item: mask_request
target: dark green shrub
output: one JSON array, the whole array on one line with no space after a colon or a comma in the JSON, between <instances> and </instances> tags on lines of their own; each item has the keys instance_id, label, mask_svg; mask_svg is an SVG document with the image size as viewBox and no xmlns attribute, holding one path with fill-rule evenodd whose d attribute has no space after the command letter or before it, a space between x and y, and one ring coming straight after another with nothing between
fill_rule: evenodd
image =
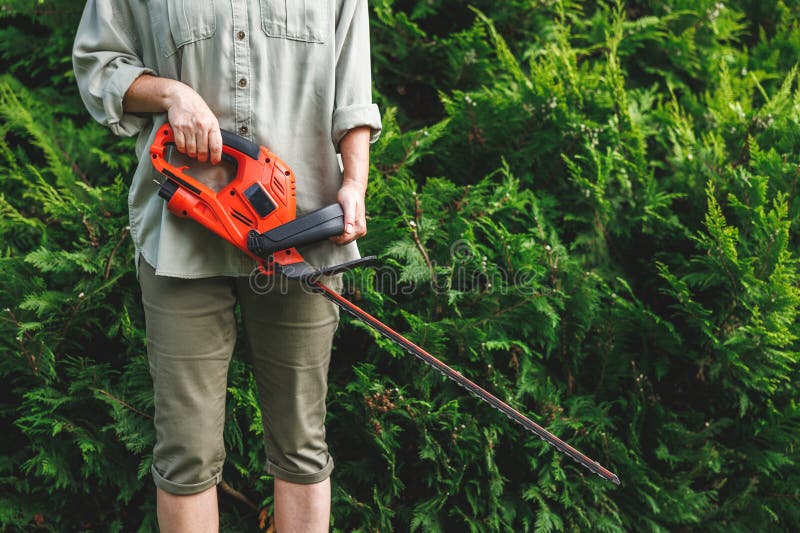
<instances>
[{"instance_id":1,"label":"dark green shrub","mask_svg":"<svg viewBox=\"0 0 800 533\"><path fill-rule=\"evenodd\" d=\"M785 531L800 523L798 320L798 188L800 101L795 65L800 46L796 4L789 2L488 2L382 0L371 3L376 95L384 113L384 134L374 150L368 205L370 233L359 243L363 252L380 254L385 268L348 275L347 296L621 476L621 488L601 481L362 325L346 318L340 329L331 370L328 433L335 460L333 526L339 531L689 531ZM140 309L126 224L126 179L133 161L131 140L114 138L86 117L73 86L67 58L78 8L67 2L12 2L5 6L0 55L7 74L0 81L0 211L1 376L6 386L0 396L0 523L7 529L149 531L155 528L149 465L151 402ZM258 529L259 510L271 506L270 479L263 474L258 410L251 376L243 356L232 362L226 440L229 451L221 502L224 531ZM19 46L44 27L57 30L32 53Z\"/></svg>"}]
</instances>

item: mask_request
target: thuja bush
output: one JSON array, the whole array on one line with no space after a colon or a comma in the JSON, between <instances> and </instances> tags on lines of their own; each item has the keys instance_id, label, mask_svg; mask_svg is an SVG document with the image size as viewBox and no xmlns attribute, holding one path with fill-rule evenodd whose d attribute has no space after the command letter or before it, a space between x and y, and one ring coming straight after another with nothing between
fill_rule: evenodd
<instances>
[{"instance_id":1,"label":"thuja bush","mask_svg":"<svg viewBox=\"0 0 800 533\"><path fill-rule=\"evenodd\" d=\"M359 243L363 253L379 255L381 267L347 274L345 295L621 476L619 487L597 478L365 326L343 315L330 372L328 436L334 459L332 528L341 531L558 531L787 530L800 521L798 326L797 199L800 105L795 63L800 47L796 5L790 2L728 3L694 0L659 2L477 2L380 0L371 3L376 98L385 114L382 139L373 146L367 236ZM133 161L133 145L90 122L77 97L67 58L78 5L60 2L8 2L0 54L7 74L0 82L0 167L2 173L0 305L2 457L0 461L0 524L8 530L154 531L153 487L149 478L152 405L142 318L127 228L126 188ZM263 472L260 420L253 380L239 347L231 366L225 438L229 454L220 491L223 531L269 529L272 481ZM43 28L56 31L31 54L20 46Z\"/></svg>"}]
</instances>

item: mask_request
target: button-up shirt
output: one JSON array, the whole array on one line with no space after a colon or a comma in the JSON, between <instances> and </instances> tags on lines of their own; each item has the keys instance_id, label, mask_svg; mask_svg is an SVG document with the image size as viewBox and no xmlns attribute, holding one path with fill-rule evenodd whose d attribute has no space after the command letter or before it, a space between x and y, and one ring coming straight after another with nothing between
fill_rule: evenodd
<instances>
[{"instance_id":1,"label":"button-up shirt","mask_svg":"<svg viewBox=\"0 0 800 533\"><path fill-rule=\"evenodd\" d=\"M166 202L158 196L158 176L147 154L157 129L166 121L166 114L136 114L123 111L123 96L136 78L144 73L180 80L196 90L217 117L221 126L268 148L291 167L296 177L297 215L334 203L343 178L338 152L339 141L352 127L370 126L374 143L382 127L377 106L372 104L367 0L88 0L73 46L73 65L80 93L90 115L120 136L138 135L136 149L139 159L129 191L130 227L137 258L142 257L161 275L192 278L220 275L249 275L256 263L242 252L193 221L174 216L166 210ZM323 267L357 258L359 253L355 242L343 246L327 241L301 248L301 253L311 265Z\"/></svg>"}]
</instances>

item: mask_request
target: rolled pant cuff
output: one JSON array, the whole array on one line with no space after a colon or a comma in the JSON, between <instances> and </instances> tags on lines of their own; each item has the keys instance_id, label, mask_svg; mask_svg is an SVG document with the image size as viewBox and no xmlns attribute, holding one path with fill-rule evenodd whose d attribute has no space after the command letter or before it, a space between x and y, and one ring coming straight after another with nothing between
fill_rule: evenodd
<instances>
[{"instance_id":1,"label":"rolled pant cuff","mask_svg":"<svg viewBox=\"0 0 800 533\"><path fill-rule=\"evenodd\" d=\"M321 470L317 472L303 474L290 472L267 460L266 472L281 480L297 484L312 484L317 483L329 478L334 467L333 459L329 455L327 465Z\"/></svg>"},{"instance_id":2,"label":"rolled pant cuff","mask_svg":"<svg viewBox=\"0 0 800 533\"><path fill-rule=\"evenodd\" d=\"M155 466L151 466L151 472L155 485L166 492L175 495L190 495L202 492L213 486L221 482L222 476L221 472L202 482L193 484L183 484L170 481L165 478L156 470Z\"/></svg>"}]
</instances>

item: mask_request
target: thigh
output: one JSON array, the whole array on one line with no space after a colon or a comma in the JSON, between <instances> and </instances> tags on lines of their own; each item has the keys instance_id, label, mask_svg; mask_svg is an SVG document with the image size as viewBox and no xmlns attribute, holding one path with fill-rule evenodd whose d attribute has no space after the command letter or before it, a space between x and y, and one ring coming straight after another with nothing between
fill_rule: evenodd
<instances>
[{"instance_id":1,"label":"thigh","mask_svg":"<svg viewBox=\"0 0 800 533\"><path fill-rule=\"evenodd\" d=\"M236 338L235 299L232 278L184 279L156 276L153 268L141 259L139 277L145 314L148 358L154 389L156 444L153 451L153 473L157 485L171 493L186 494L201 491L218 482L225 454L223 440L224 417L228 367Z\"/></svg>"},{"instance_id":2,"label":"thigh","mask_svg":"<svg viewBox=\"0 0 800 533\"><path fill-rule=\"evenodd\" d=\"M254 291L243 278L237 288L244 326L251 354L261 405L269 472L284 480L299 483L314 483L327 478L333 466L326 444L324 424L326 413L327 376L333 339L339 320L338 308L319 294L313 293L296 282L287 282L284 277L283 284L268 291ZM338 288L340 277L328 281Z\"/></svg>"}]
</instances>

